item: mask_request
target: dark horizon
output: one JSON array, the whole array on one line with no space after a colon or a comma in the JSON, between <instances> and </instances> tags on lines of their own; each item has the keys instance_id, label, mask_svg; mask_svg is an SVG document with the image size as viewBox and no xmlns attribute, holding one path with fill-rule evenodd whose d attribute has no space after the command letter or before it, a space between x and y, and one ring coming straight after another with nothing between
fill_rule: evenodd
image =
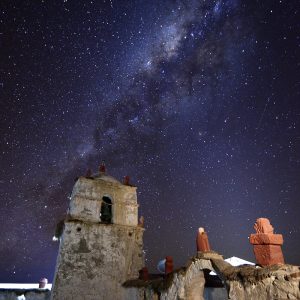
<instances>
[{"instance_id":1,"label":"dark horizon","mask_svg":"<svg viewBox=\"0 0 300 300\"><path fill-rule=\"evenodd\" d=\"M139 215L145 218L144 246L147 266L153 273L159 260L169 255L174 257L175 268L181 266L196 252L196 235L198 227L206 227L212 249L227 257L235 256L254 262L253 251L248 239L257 218L268 217L276 232L284 235L283 253L287 263L300 265L300 217L300 162L299 5L299 1L241 1L237 0L191 1L168 0L164 1L81 1L62 0L33 2L26 1L2 1L0 7L0 106L1 172L0 181L2 204L0 217L3 230L0 247L0 282L37 282L42 276L52 282L59 244L52 241L56 224L65 216L75 178L84 175L89 168L96 172L101 162L105 161L108 173L121 181L127 174L138 188Z\"/></svg>"}]
</instances>

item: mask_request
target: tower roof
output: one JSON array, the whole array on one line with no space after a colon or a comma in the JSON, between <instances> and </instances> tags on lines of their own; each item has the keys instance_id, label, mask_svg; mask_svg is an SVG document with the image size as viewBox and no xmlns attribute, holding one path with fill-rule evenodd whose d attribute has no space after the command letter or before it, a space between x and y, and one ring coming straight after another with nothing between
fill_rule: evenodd
<instances>
[{"instance_id":1,"label":"tower roof","mask_svg":"<svg viewBox=\"0 0 300 300\"><path fill-rule=\"evenodd\" d=\"M94 174L93 177L95 180L101 180L109 182L121 184L122 183L113 177L105 173L101 172Z\"/></svg>"}]
</instances>

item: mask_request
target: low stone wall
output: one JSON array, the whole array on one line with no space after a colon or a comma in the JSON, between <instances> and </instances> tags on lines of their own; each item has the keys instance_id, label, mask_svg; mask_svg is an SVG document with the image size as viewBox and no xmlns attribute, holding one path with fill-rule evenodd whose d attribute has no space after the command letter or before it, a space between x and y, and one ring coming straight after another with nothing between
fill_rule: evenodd
<instances>
[{"instance_id":1,"label":"low stone wall","mask_svg":"<svg viewBox=\"0 0 300 300\"><path fill-rule=\"evenodd\" d=\"M188 262L187 266L168 274L164 279L163 277L151 279L147 281L139 280L139 279L126 282L124 286L127 290L126 300L172 300L176 299L193 300L202 300L207 299L203 296L205 293L208 299L220 299L226 290L222 290L221 296L217 295L217 292L212 289L204 292L205 279L203 270L213 270L210 260L194 258Z\"/></svg>"},{"instance_id":2,"label":"low stone wall","mask_svg":"<svg viewBox=\"0 0 300 300\"><path fill-rule=\"evenodd\" d=\"M196 259L190 263L184 271L180 272L174 272L173 278L172 282L167 290L161 292L160 299L164 300L173 299L200 300L204 300L203 296L205 280L204 278L203 269L208 269L213 270L211 264L209 260L202 260Z\"/></svg>"},{"instance_id":3,"label":"low stone wall","mask_svg":"<svg viewBox=\"0 0 300 300\"><path fill-rule=\"evenodd\" d=\"M226 300L228 299L228 295L227 291L225 287L221 288L209 287L205 287L203 296L205 300Z\"/></svg>"},{"instance_id":4,"label":"low stone wall","mask_svg":"<svg viewBox=\"0 0 300 300\"><path fill-rule=\"evenodd\" d=\"M219 260L213 260L213 265L215 270L218 274L225 282L229 295L229 299L236 300L242 300L253 299L257 300L274 299L300 299L300 267L298 266L287 265L280 264L262 268L251 266L234 267L223 261Z\"/></svg>"},{"instance_id":5,"label":"low stone wall","mask_svg":"<svg viewBox=\"0 0 300 300\"><path fill-rule=\"evenodd\" d=\"M0 300L50 300L51 291L47 289L0 289Z\"/></svg>"}]
</instances>

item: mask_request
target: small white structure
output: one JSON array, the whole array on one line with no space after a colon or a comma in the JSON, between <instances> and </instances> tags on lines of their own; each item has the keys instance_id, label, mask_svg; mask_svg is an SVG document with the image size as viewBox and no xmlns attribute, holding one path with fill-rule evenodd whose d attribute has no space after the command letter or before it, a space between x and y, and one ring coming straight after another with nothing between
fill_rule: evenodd
<instances>
[{"instance_id":1,"label":"small white structure","mask_svg":"<svg viewBox=\"0 0 300 300\"><path fill-rule=\"evenodd\" d=\"M233 257L225 259L225 261L232 265L236 267L236 266L249 265L255 265L255 264L246 260L233 256ZM218 275L214 272L212 271L208 274L213 275Z\"/></svg>"},{"instance_id":2,"label":"small white structure","mask_svg":"<svg viewBox=\"0 0 300 300\"><path fill-rule=\"evenodd\" d=\"M233 257L225 259L225 261L229 263L233 266L251 265L255 265L255 263L250 262L246 260L233 256Z\"/></svg>"},{"instance_id":3,"label":"small white structure","mask_svg":"<svg viewBox=\"0 0 300 300\"><path fill-rule=\"evenodd\" d=\"M0 289L37 289L39 288L39 284L37 283L0 283ZM51 290L52 286L53 285L48 283L45 288Z\"/></svg>"}]
</instances>

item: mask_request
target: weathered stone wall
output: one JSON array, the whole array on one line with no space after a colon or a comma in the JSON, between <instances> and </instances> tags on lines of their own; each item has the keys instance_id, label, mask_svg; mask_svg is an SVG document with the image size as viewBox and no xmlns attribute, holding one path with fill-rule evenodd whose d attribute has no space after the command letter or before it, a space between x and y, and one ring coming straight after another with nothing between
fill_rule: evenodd
<instances>
[{"instance_id":1,"label":"weathered stone wall","mask_svg":"<svg viewBox=\"0 0 300 300\"><path fill-rule=\"evenodd\" d=\"M245 282L239 280L237 281L228 281L229 289L229 299L240 300L254 299L258 300L273 299L300 299L300 291L299 286L300 280L300 273L298 273L298 278L288 277L283 270L277 272L271 273L265 278L261 280L257 280L256 282L248 282L246 279ZM298 267L295 271L299 272Z\"/></svg>"},{"instance_id":2,"label":"weathered stone wall","mask_svg":"<svg viewBox=\"0 0 300 300\"><path fill-rule=\"evenodd\" d=\"M289 265L275 265L263 268L252 266L246 266L234 267L222 259L216 259L212 258L211 260L203 259L193 259L191 263L186 267L167 275L165 279L155 279L145 282L137 280L126 282L127 294L125 300L175 300L221 300L225 299L238 300L277 300L300 299L300 267ZM225 281L227 290L224 288L204 288L205 280L203 274L204 269L213 270Z\"/></svg>"},{"instance_id":3,"label":"weathered stone wall","mask_svg":"<svg viewBox=\"0 0 300 300\"><path fill-rule=\"evenodd\" d=\"M205 280L204 277L203 269L208 269L213 270L211 264L209 260L205 260L195 259L187 268L185 271L179 272L174 273L174 277L170 286L166 291L162 291L160 298L162 300L180 299L191 300L204 300L203 296Z\"/></svg>"},{"instance_id":4,"label":"weathered stone wall","mask_svg":"<svg viewBox=\"0 0 300 300\"><path fill-rule=\"evenodd\" d=\"M205 259L199 259L195 258L189 262L187 267L181 269L167 275L165 279L161 278L146 282L137 280L128 282L125 284L126 288L126 295L125 300L174 300L178 299L183 300L203 300L205 280L203 271L204 269L213 270L212 266L209 260ZM207 295L212 295L212 293L207 293Z\"/></svg>"},{"instance_id":5,"label":"weathered stone wall","mask_svg":"<svg viewBox=\"0 0 300 300\"><path fill-rule=\"evenodd\" d=\"M66 222L63 236L61 241L56 273L52 290L52 299L59 300L96 300L110 300L125 299L122 283L129 279L138 277L138 270L142 268L144 261L142 253L142 241L143 229L139 227L115 225L115 224L98 224L72 220Z\"/></svg>"},{"instance_id":6,"label":"weathered stone wall","mask_svg":"<svg viewBox=\"0 0 300 300\"><path fill-rule=\"evenodd\" d=\"M49 300L50 298L50 290L32 289L0 289L0 300Z\"/></svg>"},{"instance_id":7,"label":"weathered stone wall","mask_svg":"<svg viewBox=\"0 0 300 300\"><path fill-rule=\"evenodd\" d=\"M146 300L144 299L155 300L151 297L145 298L145 295L147 290L143 288L142 288L130 287L132 288L127 288L125 289L124 298L121 300ZM154 299L157 300L158 300L158 298L156 298Z\"/></svg>"},{"instance_id":8,"label":"weathered stone wall","mask_svg":"<svg viewBox=\"0 0 300 300\"><path fill-rule=\"evenodd\" d=\"M221 288L209 287L205 287L204 291L204 295L203 296L205 300L227 300L228 298L228 296L227 291L225 287Z\"/></svg>"},{"instance_id":9,"label":"weathered stone wall","mask_svg":"<svg viewBox=\"0 0 300 300\"><path fill-rule=\"evenodd\" d=\"M244 300L253 299L257 300L290 299L300 299L300 267L289 265L277 265L261 268L255 268L255 266L234 267L223 261L219 260L214 260L213 263L216 271L224 280L228 289L229 299L238 300Z\"/></svg>"},{"instance_id":10,"label":"weathered stone wall","mask_svg":"<svg viewBox=\"0 0 300 300\"><path fill-rule=\"evenodd\" d=\"M104 196L109 197L112 201L112 217L113 215L112 223L116 224L133 226L137 226L138 222L138 208L136 191L136 187L124 185L116 181L108 181L100 178L94 179L89 179L81 176L77 181L73 189L70 205L69 213L73 218L90 222L100 222L100 215L102 199Z\"/></svg>"}]
</instances>

